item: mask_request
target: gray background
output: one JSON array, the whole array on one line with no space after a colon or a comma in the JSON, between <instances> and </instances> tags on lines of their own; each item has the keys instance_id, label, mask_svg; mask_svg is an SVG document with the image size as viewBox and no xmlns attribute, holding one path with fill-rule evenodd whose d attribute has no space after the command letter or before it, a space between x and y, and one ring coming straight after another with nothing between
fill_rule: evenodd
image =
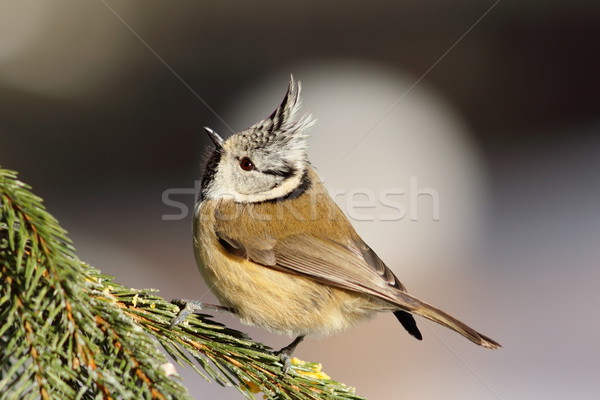
<instances>
[{"instance_id":1,"label":"gray background","mask_svg":"<svg viewBox=\"0 0 600 400\"><path fill-rule=\"evenodd\" d=\"M70 233L81 257L128 286L158 288L166 298L184 297L215 301L197 273L191 247L190 217L169 220L179 211L163 202L164 190L175 189L184 192L171 198L191 207L193 189L209 144L200 127L208 125L225 135L244 128L270 113L284 94L290 72L303 83L305 108L320 121L312 131L310 158L360 233L397 274L412 293L452 313L501 342L505 348L494 352L478 348L450 331L422 321L423 343L411 339L391 315L382 315L347 332L320 340L307 340L298 349L298 357L323 363L326 372L371 399L593 399L599 394L598 297L600 224L598 174L600 166L599 66L600 8L592 2L520 1L480 2L472 1L328 2L62 1L0 1L0 165L18 170ZM240 399L236 391L213 385L180 368L195 398ZM290 339L239 325L235 318L219 314L216 318L278 348ZM435 218L431 191L439 195L439 222ZM393 208L378 201L383 192L395 204Z\"/></svg>"}]
</instances>

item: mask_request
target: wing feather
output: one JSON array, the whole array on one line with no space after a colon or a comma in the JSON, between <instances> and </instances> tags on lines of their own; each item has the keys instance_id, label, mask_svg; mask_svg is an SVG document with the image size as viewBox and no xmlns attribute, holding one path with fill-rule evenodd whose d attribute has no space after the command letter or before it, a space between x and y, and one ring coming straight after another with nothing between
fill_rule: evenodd
<instances>
[{"instance_id":1,"label":"wing feather","mask_svg":"<svg viewBox=\"0 0 600 400\"><path fill-rule=\"evenodd\" d=\"M220 241L229 244L233 250L232 254L246 258L265 266L275 268L286 272L304 275L339 288L368 294L393 303L397 304L399 300L397 294L398 290L405 291L405 289L392 272L364 242L355 240L351 241L346 245L329 239L306 234L300 234L292 235L278 241L267 239L259 242L253 241L252 246L245 246L240 242L225 236L223 232L217 232ZM409 304L402 301L403 308L412 309Z\"/></svg>"},{"instance_id":2,"label":"wing feather","mask_svg":"<svg viewBox=\"0 0 600 400\"><path fill-rule=\"evenodd\" d=\"M292 234L280 240L269 237L252 237L242 241L239 234L234 234L238 239L234 239L217 230L217 238L232 255L249 259L264 266L310 277L315 280L340 288L370 295L393 304L399 308L394 313L406 330L418 339L422 337L411 314L415 313L456 331L475 343L488 348L500 348L498 343L476 331L450 315L409 295L392 272L362 240L354 239L345 244L326 238L306 233Z\"/></svg>"}]
</instances>

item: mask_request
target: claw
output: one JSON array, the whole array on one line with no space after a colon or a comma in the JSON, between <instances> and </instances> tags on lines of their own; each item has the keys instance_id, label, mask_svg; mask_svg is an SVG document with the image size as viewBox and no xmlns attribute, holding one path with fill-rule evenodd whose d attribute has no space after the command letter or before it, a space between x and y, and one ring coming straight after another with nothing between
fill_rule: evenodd
<instances>
[{"instance_id":1,"label":"claw","mask_svg":"<svg viewBox=\"0 0 600 400\"><path fill-rule=\"evenodd\" d=\"M217 305L207 304L195 300L179 299L173 299L171 303L178 305L181 309L177 316L171 320L170 324L170 328L174 327L181 323L191 314L205 310L215 311L220 312L227 312L236 313L232 308Z\"/></svg>"},{"instance_id":2,"label":"claw","mask_svg":"<svg viewBox=\"0 0 600 400\"><path fill-rule=\"evenodd\" d=\"M282 364L282 370L284 374L288 373L291 366L291 361L292 357L291 356L296 347L304 340L304 334L295 338L293 342L279 350L273 353L279 357Z\"/></svg>"}]
</instances>

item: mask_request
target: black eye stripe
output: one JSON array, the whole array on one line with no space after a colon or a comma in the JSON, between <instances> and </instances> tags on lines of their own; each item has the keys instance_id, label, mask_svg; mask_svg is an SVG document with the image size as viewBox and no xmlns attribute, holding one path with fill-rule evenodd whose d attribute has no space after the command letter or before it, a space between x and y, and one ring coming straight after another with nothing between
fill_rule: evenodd
<instances>
[{"instance_id":1,"label":"black eye stripe","mask_svg":"<svg viewBox=\"0 0 600 400\"><path fill-rule=\"evenodd\" d=\"M281 160L283 165L275 169L268 169L260 171L262 172L269 175L279 176L287 179L288 178L296 174L297 170L289 162L282 160Z\"/></svg>"},{"instance_id":2,"label":"black eye stripe","mask_svg":"<svg viewBox=\"0 0 600 400\"><path fill-rule=\"evenodd\" d=\"M265 174L284 177L284 178L288 178L292 176L296 173L296 169L292 167L287 166L283 168L275 170L275 169L264 170L260 171Z\"/></svg>"},{"instance_id":3,"label":"black eye stripe","mask_svg":"<svg viewBox=\"0 0 600 400\"><path fill-rule=\"evenodd\" d=\"M273 199L265 200L264 203L276 203L281 201L292 200L297 198L304 194L308 190L309 190L312 184L308 175L308 170L305 170L302 176L300 184L292 191L283 196Z\"/></svg>"}]
</instances>

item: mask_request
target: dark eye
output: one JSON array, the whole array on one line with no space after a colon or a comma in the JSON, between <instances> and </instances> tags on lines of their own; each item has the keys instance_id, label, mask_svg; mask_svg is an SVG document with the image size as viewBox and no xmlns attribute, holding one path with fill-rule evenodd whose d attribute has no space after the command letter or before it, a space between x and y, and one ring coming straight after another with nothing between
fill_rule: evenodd
<instances>
[{"instance_id":1,"label":"dark eye","mask_svg":"<svg viewBox=\"0 0 600 400\"><path fill-rule=\"evenodd\" d=\"M243 169L245 171L250 171L254 169L255 168L253 163L252 162L248 157L245 157L241 159L239 164L242 170Z\"/></svg>"}]
</instances>

